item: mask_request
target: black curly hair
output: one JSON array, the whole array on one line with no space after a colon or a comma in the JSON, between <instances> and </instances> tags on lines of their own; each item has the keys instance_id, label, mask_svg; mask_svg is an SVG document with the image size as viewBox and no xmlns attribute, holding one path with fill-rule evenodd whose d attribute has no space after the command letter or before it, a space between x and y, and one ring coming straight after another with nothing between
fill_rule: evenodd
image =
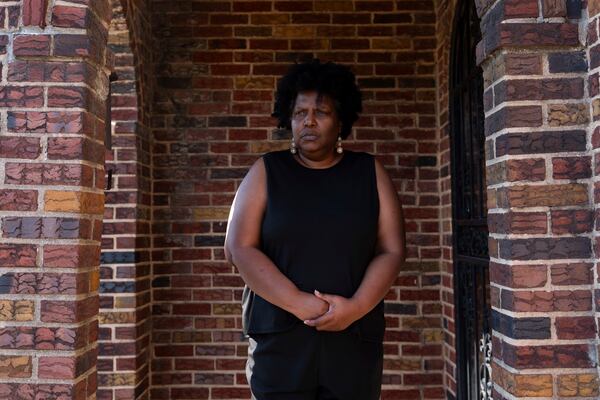
<instances>
[{"instance_id":1,"label":"black curly hair","mask_svg":"<svg viewBox=\"0 0 600 400\"><path fill-rule=\"evenodd\" d=\"M355 76L348 67L333 62L321 63L318 58L311 61L292 65L284 76L279 80L275 97L274 110L272 116L278 118L278 127L291 129L291 116L298 92L315 90L320 95L326 95L332 99L335 105L336 113L341 123L341 136L344 140L350 135L353 124L358 118L358 113L362 111L362 95L355 81Z\"/></svg>"}]
</instances>

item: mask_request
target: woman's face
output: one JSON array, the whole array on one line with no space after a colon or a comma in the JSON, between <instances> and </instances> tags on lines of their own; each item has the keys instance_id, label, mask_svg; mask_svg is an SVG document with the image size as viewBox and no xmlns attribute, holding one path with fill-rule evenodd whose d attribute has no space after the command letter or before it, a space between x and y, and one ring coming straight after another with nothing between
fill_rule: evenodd
<instances>
[{"instance_id":1,"label":"woman's face","mask_svg":"<svg viewBox=\"0 0 600 400\"><path fill-rule=\"evenodd\" d=\"M291 116L291 122L293 137L297 147L298 147L304 152L328 153L334 150L340 132L341 126L335 109L333 100L327 95L320 95L315 91L304 91L298 93Z\"/></svg>"}]
</instances>

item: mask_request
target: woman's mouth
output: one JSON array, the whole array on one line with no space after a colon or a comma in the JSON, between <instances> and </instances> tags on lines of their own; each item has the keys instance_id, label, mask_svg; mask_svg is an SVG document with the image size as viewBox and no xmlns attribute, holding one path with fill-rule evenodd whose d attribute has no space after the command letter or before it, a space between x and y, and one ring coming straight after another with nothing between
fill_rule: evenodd
<instances>
[{"instance_id":1,"label":"woman's mouth","mask_svg":"<svg viewBox=\"0 0 600 400\"><path fill-rule=\"evenodd\" d=\"M318 136L314 134L308 133L310 134L305 134L301 136L301 139L307 141L312 141L317 140Z\"/></svg>"}]
</instances>

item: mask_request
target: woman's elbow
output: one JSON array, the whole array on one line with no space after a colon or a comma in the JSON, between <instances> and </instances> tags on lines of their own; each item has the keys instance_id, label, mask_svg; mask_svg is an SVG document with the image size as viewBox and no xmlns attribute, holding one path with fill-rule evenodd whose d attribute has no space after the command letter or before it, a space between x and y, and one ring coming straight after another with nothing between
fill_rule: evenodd
<instances>
[{"instance_id":1,"label":"woman's elbow","mask_svg":"<svg viewBox=\"0 0 600 400\"><path fill-rule=\"evenodd\" d=\"M234 264L234 257L233 253L234 251L234 247L228 237L226 237L224 244L224 251L226 260L231 264Z\"/></svg>"}]
</instances>

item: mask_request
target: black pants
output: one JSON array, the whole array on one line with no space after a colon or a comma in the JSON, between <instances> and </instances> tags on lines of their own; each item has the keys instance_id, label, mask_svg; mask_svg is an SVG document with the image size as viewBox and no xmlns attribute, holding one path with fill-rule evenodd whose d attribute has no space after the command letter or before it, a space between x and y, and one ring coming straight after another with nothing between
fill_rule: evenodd
<instances>
[{"instance_id":1,"label":"black pants","mask_svg":"<svg viewBox=\"0 0 600 400\"><path fill-rule=\"evenodd\" d=\"M279 333L251 335L249 346L249 356L246 369L247 377L255 400L378 400L380 395L383 358L382 343L361 340L358 334L351 330L339 332L320 332L299 322L293 329Z\"/></svg>"}]
</instances>

